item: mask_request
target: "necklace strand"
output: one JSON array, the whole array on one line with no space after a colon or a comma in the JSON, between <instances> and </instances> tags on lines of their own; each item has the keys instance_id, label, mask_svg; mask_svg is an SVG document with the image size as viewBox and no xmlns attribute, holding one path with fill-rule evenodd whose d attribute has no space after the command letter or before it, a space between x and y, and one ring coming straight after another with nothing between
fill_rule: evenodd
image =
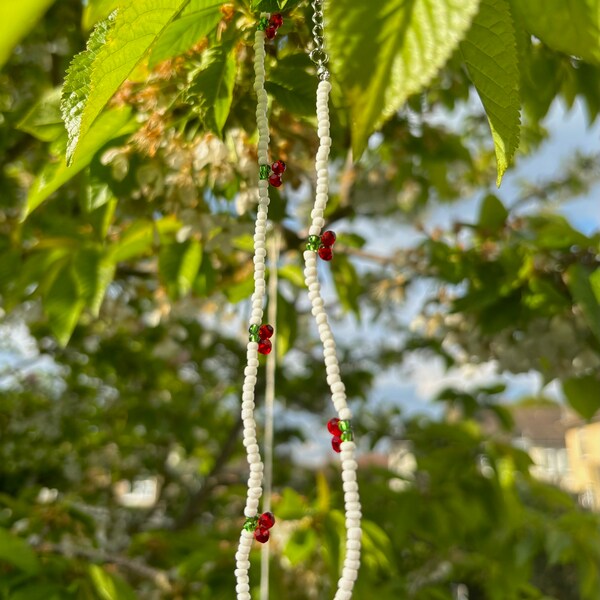
<instances>
[{"instance_id":1,"label":"necklace strand","mask_svg":"<svg viewBox=\"0 0 600 600\"><path fill-rule=\"evenodd\" d=\"M251 600L249 580L250 555L254 534L251 527L247 526L248 522L252 523L257 518L259 501L261 497L264 468L257 440L254 413L255 404L254 399L258 365L258 342L252 339L247 344L247 365L245 369L242 399L243 441L246 451L250 471L245 509L246 523L241 532L236 559L236 591L238 600ZM250 330L258 328L262 322L264 300L266 292L265 275L266 246L265 242L269 200L268 181L261 176L258 182L258 204L254 238L254 272L255 288L251 299L252 305L250 320ZM268 162L269 131L267 113L267 93L264 86L265 80L265 29L257 28L255 35L254 50L255 90L257 97L258 159L259 169ZM261 19L269 18L269 13L261 13Z\"/></svg>"},{"instance_id":2,"label":"necklace strand","mask_svg":"<svg viewBox=\"0 0 600 600\"><path fill-rule=\"evenodd\" d=\"M309 248L304 252L305 268L304 275L310 301L322 344L328 384L331 390L333 403L340 421L334 420L334 428L339 431L343 423L344 431L339 445L345 506L346 550L343 567L334 600L350 600L360 565L361 540L362 536L361 523L362 516L357 478L356 444L353 439L350 422L353 415L347 403L344 384L341 379L335 341L327 317L317 275L317 255L315 251L315 238L320 237L324 223L324 212L328 201L329 183L329 157L331 144L329 112L329 96L331 88L327 66L329 59L324 47L324 26L321 0L313 0L312 5L314 46L309 56L316 65L319 82L316 99L317 129L319 144L315 164L317 179L315 203L311 215L311 225L309 231ZM328 253L326 261L332 257Z\"/></svg>"}]
</instances>

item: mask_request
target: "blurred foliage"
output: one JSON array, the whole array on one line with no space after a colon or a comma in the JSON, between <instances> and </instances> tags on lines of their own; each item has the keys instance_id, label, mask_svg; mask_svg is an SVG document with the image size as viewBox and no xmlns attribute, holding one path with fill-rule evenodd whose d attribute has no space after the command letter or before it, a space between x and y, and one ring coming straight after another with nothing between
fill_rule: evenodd
<instances>
[{"instance_id":1,"label":"blurred foliage","mask_svg":"<svg viewBox=\"0 0 600 600\"><path fill-rule=\"evenodd\" d=\"M319 422L329 418L329 394L303 288L301 254L314 186L312 158L317 148L313 112L316 76L305 51L311 38L309 6L294 0L181 1L61 0L1 5L0 60L8 52L0 76L0 296L2 301L0 395L0 597L13 600L166 598L219 600L232 597L235 544L241 526L246 472L238 415L248 298L252 291L252 231L257 183L252 46L257 11L283 9L286 22L266 52L273 156L288 162L285 186L272 192L270 218L281 239L278 339L275 514L279 520L272 541L272 596L289 600L329 598L340 573L344 530L338 468L323 461L317 469L302 468L294 458ZM332 171L338 183L328 205L327 226L340 227L328 301L334 320L355 322L366 333L359 343L339 339L344 381L357 414L354 425L364 458L360 474L364 517L363 563L356 598L431 600L456 597L459 586L467 586L470 600L597 600L600 596L600 521L568 495L531 477L529 456L509 444L512 421L501 384L470 390L447 388L437 395L447 419L404 418L397 408L370 403L374 381L409 356L441 357L448 368L495 361L499 373L539 372L545 382L558 381L572 407L588 419L600 408L600 234L583 234L556 211L560 203L593 190L599 178L598 156L577 156L549 181L522 184L509 203L491 189L515 153L532 154L547 137L544 119L554 101L584 104L591 124L600 111L596 2L570 2L573 20L592 15L581 36L565 28L570 22L541 2L427 0L358 4L342 0L329 5L332 60ZM427 227L427 211L437 204L480 196L479 218L444 231ZM384 222L403 224L409 219L418 232L415 242L379 255L371 250L369 236ZM420 314L408 328L398 307L427 283ZM491 413L503 434L490 437L479 423ZM119 72L107 72L103 57L113 52ZM392 447L391 464L380 451Z\"/></svg>"}]
</instances>

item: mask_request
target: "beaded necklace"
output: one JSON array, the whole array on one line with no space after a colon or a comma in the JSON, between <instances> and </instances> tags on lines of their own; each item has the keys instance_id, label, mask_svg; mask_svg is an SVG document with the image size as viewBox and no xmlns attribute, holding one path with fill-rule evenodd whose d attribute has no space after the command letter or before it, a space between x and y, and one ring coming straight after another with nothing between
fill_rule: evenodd
<instances>
[{"instance_id":1,"label":"beaded necklace","mask_svg":"<svg viewBox=\"0 0 600 600\"><path fill-rule=\"evenodd\" d=\"M309 55L316 65L319 79L316 102L317 128L319 143L315 164L317 179L316 195L304 256L305 266L304 275L310 301L322 344L328 384L332 394L332 401L338 416L329 420L327 427L332 436L332 449L340 454L345 505L346 542L344 563L334 600L350 600L360 564L361 536L361 509L356 474L355 445L351 422L352 414L347 402L344 385L341 379L335 343L325 310L317 274L317 254L324 262L333 259L333 246L337 237L331 230L321 233L325 223L323 215L328 201L329 179L328 162L331 144L329 114L329 94L331 90L327 65L329 59L324 47L322 0L312 0L314 47ZM261 13L255 35L254 50L255 90L257 97L259 196L254 238L254 272L255 288L251 300L252 304L242 398L243 442L246 449L250 471L245 511L246 520L240 535L235 571L237 600L251 600L249 578L250 554L253 538L262 544L268 541L275 519L271 512L257 513L261 496L264 468L256 436L256 423L254 417L254 398L258 366L258 354L269 354L272 347L271 341L274 331L272 325L262 324L264 299L266 294L265 275L265 239L269 200L268 185L280 187L286 164L278 160L269 165L268 151L269 137L265 83L265 39L273 39L283 22L281 14Z\"/></svg>"}]
</instances>

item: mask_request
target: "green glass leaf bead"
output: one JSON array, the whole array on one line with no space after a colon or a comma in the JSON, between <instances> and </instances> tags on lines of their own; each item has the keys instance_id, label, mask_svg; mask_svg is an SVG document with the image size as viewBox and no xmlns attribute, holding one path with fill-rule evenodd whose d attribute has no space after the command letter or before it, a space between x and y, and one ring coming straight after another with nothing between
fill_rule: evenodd
<instances>
[{"instance_id":1,"label":"green glass leaf bead","mask_svg":"<svg viewBox=\"0 0 600 600\"><path fill-rule=\"evenodd\" d=\"M243 529L251 532L255 531L258 524L258 517L254 516L256 517L251 517L247 518L243 526Z\"/></svg>"},{"instance_id":2,"label":"green glass leaf bead","mask_svg":"<svg viewBox=\"0 0 600 600\"><path fill-rule=\"evenodd\" d=\"M341 437L342 442L348 441L352 441L354 440L354 436L352 431L343 431Z\"/></svg>"},{"instance_id":3,"label":"green glass leaf bead","mask_svg":"<svg viewBox=\"0 0 600 600\"><path fill-rule=\"evenodd\" d=\"M306 246L307 250L315 252L317 252L320 245L320 240L319 236L313 235L312 235L308 237Z\"/></svg>"},{"instance_id":4,"label":"green glass leaf bead","mask_svg":"<svg viewBox=\"0 0 600 600\"><path fill-rule=\"evenodd\" d=\"M260 325L256 324L254 324L249 326L249 340L253 342L259 342L259 333Z\"/></svg>"},{"instance_id":5,"label":"green glass leaf bead","mask_svg":"<svg viewBox=\"0 0 600 600\"><path fill-rule=\"evenodd\" d=\"M259 179L264 180L268 179L270 174L271 168L269 165L260 165L259 170Z\"/></svg>"},{"instance_id":6,"label":"green glass leaf bead","mask_svg":"<svg viewBox=\"0 0 600 600\"><path fill-rule=\"evenodd\" d=\"M257 26L258 30L264 31L268 26L269 24L269 19L265 17L263 17L258 21L258 25Z\"/></svg>"},{"instance_id":7,"label":"green glass leaf bead","mask_svg":"<svg viewBox=\"0 0 600 600\"><path fill-rule=\"evenodd\" d=\"M351 426L351 422L347 420L340 420L338 424L338 428L343 432L347 431L351 431L352 427Z\"/></svg>"}]
</instances>

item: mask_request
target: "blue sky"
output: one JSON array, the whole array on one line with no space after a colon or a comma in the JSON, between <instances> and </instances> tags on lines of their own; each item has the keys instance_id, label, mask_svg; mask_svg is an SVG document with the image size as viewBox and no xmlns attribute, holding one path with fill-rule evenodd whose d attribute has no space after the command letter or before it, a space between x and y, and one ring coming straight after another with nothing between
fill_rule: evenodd
<instances>
[{"instance_id":1,"label":"blue sky","mask_svg":"<svg viewBox=\"0 0 600 600\"><path fill-rule=\"evenodd\" d=\"M551 135L533 155L517 159L517 166L507 174L497 195L509 206L517 195L519 180L526 179L534 183L549 179L572 159L576 152L597 152L600 148L600 123L589 128L585 111L579 103L568 113L560 102L556 102L549 113L545 124ZM430 412L431 405L427 400L446 385L468 388L475 385L488 383L496 379L492 365L484 365L480 368L470 368L446 373L441 362L414 358L407 369L399 369L380 378L374 394L379 402L399 404L408 412ZM595 186L588 194L563 203L558 209L574 226L587 234L600 230L600 204L598 200L599 186ZM477 219L481 195L452 204L439 205L432 208L426 220L428 228L438 227L447 228L456 220L467 221ZM507 398L514 399L540 391L542 384L539 374L531 373L517 376L502 376L503 381L508 384ZM389 252L389 244L383 235L376 238L369 249ZM405 231L395 235L401 245L416 234L407 226ZM409 322L420 294L418 289L413 300L404 311ZM543 391L550 396L559 397L557 386L552 384Z\"/></svg>"}]
</instances>

